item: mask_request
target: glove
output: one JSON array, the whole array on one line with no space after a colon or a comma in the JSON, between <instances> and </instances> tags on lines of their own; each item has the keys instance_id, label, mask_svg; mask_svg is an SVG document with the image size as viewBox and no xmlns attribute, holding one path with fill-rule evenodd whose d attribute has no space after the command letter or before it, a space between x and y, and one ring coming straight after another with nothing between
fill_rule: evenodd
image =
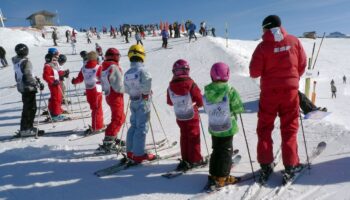
<instances>
[{"instance_id":1,"label":"glove","mask_svg":"<svg viewBox=\"0 0 350 200\"><path fill-rule=\"evenodd\" d=\"M59 80L62 81L64 81L64 75L60 76L59 75Z\"/></svg>"},{"instance_id":2,"label":"glove","mask_svg":"<svg viewBox=\"0 0 350 200\"><path fill-rule=\"evenodd\" d=\"M60 81L59 80L55 80L53 83L54 86L56 86L60 84Z\"/></svg>"},{"instance_id":3,"label":"glove","mask_svg":"<svg viewBox=\"0 0 350 200\"><path fill-rule=\"evenodd\" d=\"M75 82L75 78L72 78L71 84L72 83L74 86Z\"/></svg>"},{"instance_id":4,"label":"glove","mask_svg":"<svg viewBox=\"0 0 350 200\"><path fill-rule=\"evenodd\" d=\"M65 72L63 76L66 78L70 77L69 76L69 72L70 74L69 69L68 69L66 70L65 71Z\"/></svg>"},{"instance_id":5,"label":"glove","mask_svg":"<svg viewBox=\"0 0 350 200\"><path fill-rule=\"evenodd\" d=\"M39 88L41 91L44 90L44 84L40 82L39 84Z\"/></svg>"}]
</instances>

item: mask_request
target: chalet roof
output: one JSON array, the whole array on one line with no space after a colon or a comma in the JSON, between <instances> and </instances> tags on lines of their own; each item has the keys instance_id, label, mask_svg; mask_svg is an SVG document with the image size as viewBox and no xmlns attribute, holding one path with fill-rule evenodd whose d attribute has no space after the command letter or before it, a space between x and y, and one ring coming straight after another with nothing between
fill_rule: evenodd
<instances>
[{"instance_id":1,"label":"chalet roof","mask_svg":"<svg viewBox=\"0 0 350 200\"><path fill-rule=\"evenodd\" d=\"M41 11L36 12L32 14L28 17L26 18L27 20L31 18L35 15L40 14L46 16L54 17L57 15L55 13L51 13L51 12L45 10L41 10Z\"/></svg>"}]
</instances>

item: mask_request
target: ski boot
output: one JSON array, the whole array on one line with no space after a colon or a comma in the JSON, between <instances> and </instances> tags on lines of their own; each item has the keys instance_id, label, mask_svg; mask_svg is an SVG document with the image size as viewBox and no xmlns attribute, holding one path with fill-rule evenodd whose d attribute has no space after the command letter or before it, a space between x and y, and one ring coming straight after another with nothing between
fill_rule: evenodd
<instances>
[{"instance_id":1,"label":"ski boot","mask_svg":"<svg viewBox=\"0 0 350 200\"><path fill-rule=\"evenodd\" d=\"M48 110L44 110L41 115L49 115L49 114Z\"/></svg>"},{"instance_id":2,"label":"ski boot","mask_svg":"<svg viewBox=\"0 0 350 200\"><path fill-rule=\"evenodd\" d=\"M115 140L115 138L110 136L106 136L103 141L103 144L99 146L99 149L98 147L97 151L107 153L118 153L119 151L119 150L116 145Z\"/></svg>"},{"instance_id":3,"label":"ski boot","mask_svg":"<svg viewBox=\"0 0 350 200\"><path fill-rule=\"evenodd\" d=\"M282 184L285 185L289 182L294 178L296 173L300 172L305 166L303 164L299 164L296 166L285 166L285 169L283 173L283 177Z\"/></svg>"},{"instance_id":4,"label":"ski boot","mask_svg":"<svg viewBox=\"0 0 350 200\"><path fill-rule=\"evenodd\" d=\"M260 172L258 182L260 185L265 185L269 177L273 171L273 169L272 164L260 164L261 168L259 174Z\"/></svg>"},{"instance_id":5,"label":"ski boot","mask_svg":"<svg viewBox=\"0 0 350 200\"><path fill-rule=\"evenodd\" d=\"M43 130L39 130L35 127L31 128L24 130L19 131L17 135L20 137L25 137L36 136L37 130L38 132L38 136L44 135L45 132Z\"/></svg>"},{"instance_id":6,"label":"ski boot","mask_svg":"<svg viewBox=\"0 0 350 200\"><path fill-rule=\"evenodd\" d=\"M225 177L216 177L216 181L218 186L221 187L225 187L223 186L234 184L238 182L239 182L240 179L231 175L229 175Z\"/></svg>"},{"instance_id":7,"label":"ski boot","mask_svg":"<svg viewBox=\"0 0 350 200\"><path fill-rule=\"evenodd\" d=\"M70 118L66 116L61 114L62 115L52 115L51 117L53 122L57 122L69 120Z\"/></svg>"},{"instance_id":8,"label":"ski boot","mask_svg":"<svg viewBox=\"0 0 350 200\"><path fill-rule=\"evenodd\" d=\"M120 139L115 139L115 141L116 145L125 146L126 146L126 145L125 141L124 141Z\"/></svg>"},{"instance_id":9,"label":"ski boot","mask_svg":"<svg viewBox=\"0 0 350 200\"><path fill-rule=\"evenodd\" d=\"M190 169L191 168L192 168L191 164L188 162L184 160L180 159L179 160L180 162L176 168L176 171L186 171Z\"/></svg>"},{"instance_id":10,"label":"ski boot","mask_svg":"<svg viewBox=\"0 0 350 200\"><path fill-rule=\"evenodd\" d=\"M104 131L105 129L106 128L102 128L98 130L93 130L93 129L89 124L89 128L84 131L84 135L91 135L100 133Z\"/></svg>"},{"instance_id":11,"label":"ski boot","mask_svg":"<svg viewBox=\"0 0 350 200\"><path fill-rule=\"evenodd\" d=\"M198 162L191 163L191 168L200 168L205 167L208 163L208 158L205 159Z\"/></svg>"},{"instance_id":12,"label":"ski boot","mask_svg":"<svg viewBox=\"0 0 350 200\"><path fill-rule=\"evenodd\" d=\"M144 161L146 160L149 161L155 160L157 157L153 154L148 154L150 153L142 155L141 156L137 156L133 155L133 160L135 164L140 164Z\"/></svg>"}]
</instances>

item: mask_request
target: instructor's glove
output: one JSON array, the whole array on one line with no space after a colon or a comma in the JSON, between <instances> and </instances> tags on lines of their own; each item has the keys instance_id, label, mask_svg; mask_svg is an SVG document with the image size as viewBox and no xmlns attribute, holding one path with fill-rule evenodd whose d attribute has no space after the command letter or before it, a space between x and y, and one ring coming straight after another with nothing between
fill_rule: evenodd
<instances>
[{"instance_id":1,"label":"instructor's glove","mask_svg":"<svg viewBox=\"0 0 350 200\"><path fill-rule=\"evenodd\" d=\"M60 81L59 80L55 80L53 83L54 86L56 86L60 84Z\"/></svg>"},{"instance_id":2,"label":"instructor's glove","mask_svg":"<svg viewBox=\"0 0 350 200\"><path fill-rule=\"evenodd\" d=\"M69 69L68 69L64 71L64 75L62 75L66 78L70 77L69 76L69 72L70 73Z\"/></svg>"},{"instance_id":3,"label":"instructor's glove","mask_svg":"<svg viewBox=\"0 0 350 200\"><path fill-rule=\"evenodd\" d=\"M39 88L41 91L44 90L44 84L40 82L39 84Z\"/></svg>"},{"instance_id":4,"label":"instructor's glove","mask_svg":"<svg viewBox=\"0 0 350 200\"><path fill-rule=\"evenodd\" d=\"M75 79L77 78L72 78L71 84L72 83L74 86L75 84Z\"/></svg>"}]
</instances>

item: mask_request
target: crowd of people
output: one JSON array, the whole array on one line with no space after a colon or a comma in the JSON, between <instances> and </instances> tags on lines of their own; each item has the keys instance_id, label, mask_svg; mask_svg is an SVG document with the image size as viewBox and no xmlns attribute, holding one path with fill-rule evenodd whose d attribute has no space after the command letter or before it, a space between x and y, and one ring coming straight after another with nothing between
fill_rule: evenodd
<instances>
[{"instance_id":1,"label":"crowd of people","mask_svg":"<svg viewBox=\"0 0 350 200\"><path fill-rule=\"evenodd\" d=\"M228 64L221 62L214 63L209 73L212 81L205 86L203 93L190 75L190 63L183 59L178 59L172 66L173 77L170 81L166 96L168 105L173 107L177 123L180 129L180 138L181 158L176 170L181 171L186 171L192 168L209 164L209 172L208 181L209 185L216 185L220 187L236 182L240 180L230 174L232 164L233 144L233 136L238 133L237 119L244 110L243 104L238 92L229 82L231 72ZM91 110L91 126L86 130L85 134L105 133L105 138L96 150L104 152L118 152L117 136L126 120L126 116L124 112L124 95L127 94L130 101L129 109L131 113L129 121L131 125L127 131L126 144L126 158L137 164L147 160L153 160L157 158L154 154L145 152L146 136L149 130L152 95L152 76L145 64L146 54L143 44L139 41L145 36L141 25L135 28L138 39L137 44L131 45L128 51L129 68L124 74L119 63L121 54L117 48L109 48L103 53L102 47L97 43L95 51L84 51L80 52L83 64L78 75L70 80L73 85L84 83L86 98ZM253 53L249 68L251 78L261 77L261 89L258 116L257 131L258 140L257 151L257 159L261 167L259 179L260 184L264 184L273 171L273 153L272 134L275 119L278 115L281 121L282 153L282 158L285 169L283 178L284 184L298 171L304 167L298 156L297 134L299 126L298 120L300 107L305 113L320 109L311 103L303 94L298 91L300 78L304 73L306 65L306 56L302 45L298 39L290 34L282 27L280 18L275 15L270 15L263 20L262 27L263 33L262 40ZM19 136L24 137L43 134L45 132L33 126L36 110L36 93L43 90L45 86L38 77L33 76L31 63L28 57L29 49L25 44L18 44L15 48L16 56L12 59L16 76L17 88L22 95L23 107ZM64 80L69 77L70 72L62 67L68 59L56 48L49 48L45 60L42 77L51 92L48 107L48 113L54 122L68 120L62 107L65 91ZM200 116L199 109L203 107L208 116L208 129L212 139L212 152L209 160L201 155L200 140ZM112 116L109 124L105 128L102 101L104 96ZM163 39L163 47L167 49L167 39L173 35L169 26L170 36L167 29L163 27L161 34ZM196 25L191 22L187 22L186 28L189 33L189 41L193 37L197 39L195 35ZM74 30L66 32L67 42L75 38ZM200 29L203 35L207 35L204 22ZM282 59L284 68L280 67ZM102 32L106 34L106 27Z\"/></svg>"}]
</instances>

